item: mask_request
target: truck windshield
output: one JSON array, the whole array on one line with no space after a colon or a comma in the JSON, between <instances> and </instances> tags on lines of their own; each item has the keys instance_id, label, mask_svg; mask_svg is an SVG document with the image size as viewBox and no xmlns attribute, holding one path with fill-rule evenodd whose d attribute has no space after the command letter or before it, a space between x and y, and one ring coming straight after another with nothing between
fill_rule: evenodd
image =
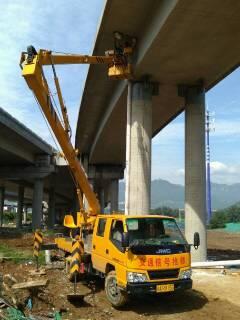
<instances>
[{"instance_id":1,"label":"truck windshield","mask_svg":"<svg viewBox=\"0 0 240 320\"><path fill-rule=\"evenodd\" d=\"M166 218L128 218L126 220L128 232L129 234L130 246L139 245L175 245L179 244L183 245L187 244L185 239L177 225L174 219Z\"/></svg>"}]
</instances>

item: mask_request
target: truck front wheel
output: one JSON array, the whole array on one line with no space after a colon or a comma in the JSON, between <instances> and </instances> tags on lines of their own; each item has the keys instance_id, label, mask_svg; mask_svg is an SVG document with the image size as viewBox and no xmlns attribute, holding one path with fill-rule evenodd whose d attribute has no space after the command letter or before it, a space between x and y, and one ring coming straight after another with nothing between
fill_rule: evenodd
<instances>
[{"instance_id":1,"label":"truck front wheel","mask_svg":"<svg viewBox=\"0 0 240 320\"><path fill-rule=\"evenodd\" d=\"M120 289L117 284L116 272L114 271L110 271L107 275L105 279L105 290L108 301L109 300L112 305L112 306L117 308L123 306L127 301L127 293L126 293L121 290Z\"/></svg>"}]
</instances>

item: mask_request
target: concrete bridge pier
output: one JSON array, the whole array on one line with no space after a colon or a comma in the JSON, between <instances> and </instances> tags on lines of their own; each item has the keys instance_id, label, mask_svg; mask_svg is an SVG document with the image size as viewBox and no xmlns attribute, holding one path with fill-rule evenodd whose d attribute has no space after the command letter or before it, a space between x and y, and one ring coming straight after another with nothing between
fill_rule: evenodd
<instances>
[{"instance_id":1,"label":"concrete bridge pier","mask_svg":"<svg viewBox=\"0 0 240 320\"><path fill-rule=\"evenodd\" d=\"M107 213L110 214L118 212L118 207L119 189L119 180L118 178L114 178L112 179L108 179L104 181L104 188L103 186L104 194L104 207L107 207Z\"/></svg>"},{"instance_id":2,"label":"concrete bridge pier","mask_svg":"<svg viewBox=\"0 0 240 320\"><path fill-rule=\"evenodd\" d=\"M53 187L51 187L49 193L48 210L48 229L53 229L55 222L55 209L56 201L55 188Z\"/></svg>"},{"instance_id":3,"label":"concrete bridge pier","mask_svg":"<svg viewBox=\"0 0 240 320\"><path fill-rule=\"evenodd\" d=\"M125 178L126 182L125 195L125 215L134 214L148 214L150 210L150 197L151 175L151 149L152 127L152 105L153 85L148 82L129 82L128 87L127 119L126 140L126 174Z\"/></svg>"},{"instance_id":4,"label":"concrete bridge pier","mask_svg":"<svg viewBox=\"0 0 240 320\"><path fill-rule=\"evenodd\" d=\"M100 213L102 214L104 213L105 205L105 192L103 187L100 187L98 192L100 205L101 208L100 211L101 209Z\"/></svg>"},{"instance_id":5,"label":"concrete bridge pier","mask_svg":"<svg viewBox=\"0 0 240 320\"><path fill-rule=\"evenodd\" d=\"M196 86L194 87L187 88L185 97L186 99L185 126L185 234L189 243L193 243L193 238L194 232L199 232L200 236L200 246L197 251L192 247L192 261L205 261L207 257L206 232L206 180L205 157L205 92L203 86Z\"/></svg>"},{"instance_id":6,"label":"concrete bridge pier","mask_svg":"<svg viewBox=\"0 0 240 320\"><path fill-rule=\"evenodd\" d=\"M104 210L110 201L111 206L110 207L110 212L118 212L118 181L123 178L123 166L107 164L105 165L90 165L88 168L88 175L89 181L94 181L94 188L93 188L97 195L100 203L101 209L101 213L104 213Z\"/></svg>"},{"instance_id":7,"label":"concrete bridge pier","mask_svg":"<svg viewBox=\"0 0 240 320\"><path fill-rule=\"evenodd\" d=\"M41 227L42 215L42 208L43 192L44 182L42 178L36 178L34 182L33 200L32 209L32 229L34 230Z\"/></svg>"},{"instance_id":8,"label":"concrete bridge pier","mask_svg":"<svg viewBox=\"0 0 240 320\"><path fill-rule=\"evenodd\" d=\"M16 224L16 228L22 229L23 212L24 198L24 186L21 184L19 184L18 189L18 196L17 211Z\"/></svg>"},{"instance_id":9,"label":"concrete bridge pier","mask_svg":"<svg viewBox=\"0 0 240 320\"><path fill-rule=\"evenodd\" d=\"M26 224L27 222L27 211L28 207L25 205L24 204L23 211L23 224Z\"/></svg>"},{"instance_id":10,"label":"concrete bridge pier","mask_svg":"<svg viewBox=\"0 0 240 320\"><path fill-rule=\"evenodd\" d=\"M118 207L119 189L119 180L117 179L112 179L110 182L110 209L111 213L116 212L118 212L119 208Z\"/></svg>"}]
</instances>

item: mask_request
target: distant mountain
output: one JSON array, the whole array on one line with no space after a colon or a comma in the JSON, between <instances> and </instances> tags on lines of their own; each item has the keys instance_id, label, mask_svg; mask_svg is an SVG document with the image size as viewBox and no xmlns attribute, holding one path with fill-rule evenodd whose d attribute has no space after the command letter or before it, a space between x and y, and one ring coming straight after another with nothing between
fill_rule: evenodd
<instances>
[{"instance_id":1,"label":"distant mountain","mask_svg":"<svg viewBox=\"0 0 240 320\"><path fill-rule=\"evenodd\" d=\"M176 184L173 184L165 180L158 179L152 181L151 188L151 205L152 209L162 206L167 206L173 208L184 208L184 186ZM221 209L227 207L240 201L240 183L230 185L222 184L212 183L212 209ZM119 194L120 208L123 209L124 207L124 194L125 186L124 182L120 182L119 187Z\"/></svg>"},{"instance_id":2,"label":"distant mountain","mask_svg":"<svg viewBox=\"0 0 240 320\"><path fill-rule=\"evenodd\" d=\"M240 183L232 184L233 185L220 184L212 183L211 187L212 191L212 204L213 209L218 209L225 208L234 204L240 201Z\"/></svg>"}]
</instances>

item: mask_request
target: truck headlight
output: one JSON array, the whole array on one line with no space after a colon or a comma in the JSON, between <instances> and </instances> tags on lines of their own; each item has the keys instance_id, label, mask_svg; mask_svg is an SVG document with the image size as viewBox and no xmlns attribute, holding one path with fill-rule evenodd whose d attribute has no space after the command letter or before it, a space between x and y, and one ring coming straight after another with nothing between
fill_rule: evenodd
<instances>
[{"instance_id":1,"label":"truck headlight","mask_svg":"<svg viewBox=\"0 0 240 320\"><path fill-rule=\"evenodd\" d=\"M139 283L147 281L147 275L142 273L128 272L127 273L127 281L130 283Z\"/></svg>"},{"instance_id":2,"label":"truck headlight","mask_svg":"<svg viewBox=\"0 0 240 320\"><path fill-rule=\"evenodd\" d=\"M191 268L186 270L181 270L179 274L179 279L190 279L192 274L192 270Z\"/></svg>"}]
</instances>

